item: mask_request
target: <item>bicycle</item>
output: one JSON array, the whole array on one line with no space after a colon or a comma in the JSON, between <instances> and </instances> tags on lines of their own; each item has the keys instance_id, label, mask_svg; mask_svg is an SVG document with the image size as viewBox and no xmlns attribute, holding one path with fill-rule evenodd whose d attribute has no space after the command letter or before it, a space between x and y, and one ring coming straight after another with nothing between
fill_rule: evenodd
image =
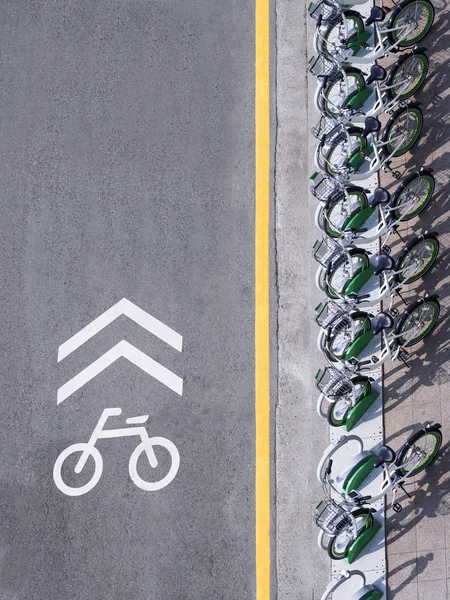
<instances>
[{"instance_id":1,"label":"bicycle","mask_svg":"<svg viewBox=\"0 0 450 600\"><path fill-rule=\"evenodd\" d=\"M423 86L428 70L429 62L424 49L407 52L391 67L388 74L384 68L376 64L371 67L370 75L366 78L360 69L352 67L344 67L328 59L323 55L319 55L309 70L316 75L321 82L317 87L314 99L317 110L344 123L361 123L366 116L376 117L381 114L392 111L399 103L404 102L417 92Z\"/></svg>"},{"instance_id":2,"label":"bicycle","mask_svg":"<svg viewBox=\"0 0 450 600\"><path fill-rule=\"evenodd\" d=\"M385 243L377 255L372 256L363 248L351 246L346 247L340 244L334 239L323 236L321 241L317 240L313 247L313 256L319 264L315 279L318 289L325 292L329 298L343 301L350 306L370 307L390 296L392 308L393 294L399 295L403 286L412 284L429 272L437 260L439 249L437 234L426 232L416 236L406 244L395 259L390 256L390 247Z\"/></svg>"},{"instance_id":3,"label":"bicycle","mask_svg":"<svg viewBox=\"0 0 450 600\"><path fill-rule=\"evenodd\" d=\"M87 443L76 443L63 450L57 458L53 470L53 476L56 486L65 494L71 496L79 496L85 494L94 488L100 479L103 469L103 459L95 444L100 439L105 439L134 436L139 436L142 442L133 450L129 462L129 474L135 485L145 491L158 491L171 483L178 472L180 461L179 453L175 445L169 440L163 437L149 437L145 427L136 427L107 430L103 428L109 417L122 414L122 408L105 408ZM169 454L171 463L168 473L161 479L157 481L145 481L139 474L137 468L138 459L144 452L151 467L155 468L159 465L154 448L158 446L164 448ZM72 454L82 453L75 466L75 474L80 474L85 466L90 455L94 460L95 466L93 475L87 483L79 487L68 486L63 480L62 471L64 463ZM147 422L149 415L143 415L126 419L126 425L139 425Z\"/></svg>"},{"instance_id":4,"label":"bicycle","mask_svg":"<svg viewBox=\"0 0 450 600\"><path fill-rule=\"evenodd\" d=\"M345 369L338 370L335 366L329 365L323 369L319 369L316 375L316 386L320 393L316 407L319 417L326 418L331 427L343 427L348 433L355 427L366 412L380 396L380 391L373 378L358 374L347 373Z\"/></svg>"},{"instance_id":5,"label":"bicycle","mask_svg":"<svg viewBox=\"0 0 450 600\"><path fill-rule=\"evenodd\" d=\"M423 115L418 103L411 103L407 106L399 108L394 112L385 126L380 137L381 123L376 117L365 117L364 128L337 123L332 119L323 116L312 132L320 139L315 152L315 163L317 168L342 183L366 179L383 168L386 171L390 171L394 178L399 179L401 174L390 169L391 160L403 155L411 149L418 140L423 127Z\"/></svg>"},{"instance_id":6,"label":"bicycle","mask_svg":"<svg viewBox=\"0 0 450 600\"><path fill-rule=\"evenodd\" d=\"M383 188L378 188L369 196L370 192L362 187L341 185L332 178L321 175L317 180L318 172L315 177L311 192L319 201L315 214L315 223L318 229L325 232L329 237L339 240L344 244L368 244L380 238L391 231L397 231L398 226L403 222L407 222L420 214L430 203L435 187L435 181L431 169L421 168L418 172L412 173L402 182L392 195Z\"/></svg>"},{"instance_id":7,"label":"bicycle","mask_svg":"<svg viewBox=\"0 0 450 600\"><path fill-rule=\"evenodd\" d=\"M405 366L409 366L406 360L408 353L406 349L416 345L432 332L436 325L440 310L438 294L422 296L411 303L399 317L396 308L390 312L382 311L375 315L366 312L353 310L348 312L334 302L329 302L316 308L316 321L321 328L317 340L317 346L331 364L339 365L346 369L346 374L367 374L377 369L388 360L401 359ZM393 315L398 316L397 322Z\"/></svg>"},{"instance_id":8,"label":"bicycle","mask_svg":"<svg viewBox=\"0 0 450 600\"><path fill-rule=\"evenodd\" d=\"M335 3L332 16L325 17L318 15L316 33L314 37L314 49L317 54L322 53L332 58L337 62L353 65L358 64L372 64L378 59L406 48L415 46L430 30L434 20L435 12L434 6L430 0L405 0L393 9L390 19L385 26L381 25L390 9L377 6L372 7L370 15L364 23L362 16L358 12L351 10L342 10L340 6Z\"/></svg>"},{"instance_id":9,"label":"bicycle","mask_svg":"<svg viewBox=\"0 0 450 600\"><path fill-rule=\"evenodd\" d=\"M401 512L402 506L396 500L399 487L411 500L411 496L402 485L406 479L416 476L428 467L436 459L443 440L440 423L428 423L410 436L397 452L387 445L382 445L373 450L365 451L363 442L358 436L343 436L329 445L324 452L317 469L317 477L323 488L325 499L316 507L315 522L321 530L318 537L319 547L326 549L330 557L335 560L347 559L350 563L377 532L372 529L376 523L374 516L377 511L374 506L388 494L392 492L391 506L395 512ZM350 442L356 442L359 446L359 450L336 477L331 477L333 461L331 457ZM381 481L375 494L363 495L361 491L370 477L381 467ZM375 486L379 476L370 484ZM383 502L377 510L384 510Z\"/></svg>"}]
</instances>

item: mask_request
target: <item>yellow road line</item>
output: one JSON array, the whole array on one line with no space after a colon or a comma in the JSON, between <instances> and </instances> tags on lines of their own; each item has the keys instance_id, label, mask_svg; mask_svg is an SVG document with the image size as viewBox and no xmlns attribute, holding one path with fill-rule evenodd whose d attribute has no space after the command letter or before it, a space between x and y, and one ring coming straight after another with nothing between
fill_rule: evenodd
<instances>
[{"instance_id":1,"label":"yellow road line","mask_svg":"<svg viewBox=\"0 0 450 600\"><path fill-rule=\"evenodd\" d=\"M255 408L256 430L256 462L255 485L256 507L256 600L270 600L270 397L269 374L269 229L270 185L270 150L269 51L269 0L255 0L255 176Z\"/></svg>"}]
</instances>

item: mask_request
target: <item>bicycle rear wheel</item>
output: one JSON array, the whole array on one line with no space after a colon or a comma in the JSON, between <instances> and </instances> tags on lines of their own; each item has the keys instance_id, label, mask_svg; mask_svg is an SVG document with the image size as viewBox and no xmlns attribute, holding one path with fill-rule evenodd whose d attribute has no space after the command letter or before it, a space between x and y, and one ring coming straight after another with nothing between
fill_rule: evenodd
<instances>
[{"instance_id":1,"label":"bicycle rear wheel","mask_svg":"<svg viewBox=\"0 0 450 600\"><path fill-rule=\"evenodd\" d=\"M439 251L439 242L435 237L429 236L421 236L411 241L400 254L395 267L395 271L402 271L396 277L397 281L401 283L413 283L422 277L431 269L437 258Z\"/></svg>"},{"instance_id":2,"label":"bicycle rear wheel","mask_svg":"<svg viewBox=\"0 0 450 600\"><path fill-rule=\"evenodd\" d=\"M396 325L395 332L399 345L403 347L410 347L418 343L431 333L435 326L440 313L440 306L438 301L434 299L423 300L419 299L410 306L400 318Z\"/></svg>"},{"instance_id":3,"label":"bicycle rear wheel","mask_svg":"<svg viewBox=\"0 0 450 600\"><path fill-rule=\"evenodd\" d=\"M423 84L428 71L429 63L427 56L423 53L414 54L410 53L401 58L392 68L386 81L388 88L387 93L391 99L395 99L398 101L403 101L409 98L418 91Z\"/></svg>"},{"instance_id":4,"label":"bicycle rear wheel","mask_svg":"<svg viewBox=\"0 0 450 600\"><path fill-rule=\"evenodd\" d=\"M399 157L408 152L417 141L421 133L423 125L423 115L421 110L417 107L409 107L407 108L399 108L389 120L383 132L383 150L386 156L390 156Z\"/></svg>"},{"instance_id":5,"label":"bicycle rear wheel","mask_svg":"<svg viewBox=\"0 0 450 600\"><path fill-rule=\"evenodd\" d=\"M396 465L398 465L398 471L404 477L408 472L408 477L415 476L426 468L436 457L442 444L442 432L437 428L436 430L418 432L416 435L411 437L401 449L396 460Z\"/></svg>"},{"instance_id":6,"label":"bicycle rear wheel","mask_svg":"<svg viewBox=\"0 0 450 600\"><path fill-rule=\"evenodd\" d=\"M400 47L414 46L428 33L434 21L435 11L433 4L428 0L407 0L395 8L386 29L395 29L387 33L390 44L396 44Z\"/></svg>"},{"instance_id":7,"label":"bicycle rear wheel","mask_svg":"<svg viewBox=\"0 0 450 600\"><path fill-rule=\"evenodd\" d=\"M431 200L435 187L435 181L433 176L429 173L422 174L416 173L405 180L405 181L394 194L391 204L393 211L393 216L395 220L407 221L419 215L426 207Z\"/></svg>"}]
</instances>

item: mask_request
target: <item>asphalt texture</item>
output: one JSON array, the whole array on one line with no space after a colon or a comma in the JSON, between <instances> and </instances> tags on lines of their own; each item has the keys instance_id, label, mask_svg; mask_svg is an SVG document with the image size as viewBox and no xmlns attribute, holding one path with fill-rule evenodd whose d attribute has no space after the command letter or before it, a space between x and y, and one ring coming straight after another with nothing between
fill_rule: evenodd
<instances>
[{"instance_id":1,"label":"asphalt texture","mask_svg":"<svg viewBox=\"0 0 450 600\"><path fill-rule=\"evenodd\" d=\"M15 0L1 4L0 33L1 68L0 225L2 340L0 367L2 387L2 422L0 476L1 600L102 600L246 598L255 597L254 482L254 3L210 1ZM139 439L134 437L98 441L104 465L102 477L93 490L79 497L68 497L55 486L52 473L57 456L72 443L87 442L104 408L121 407L124 416L111 418L108 427L124 427L126 418L149 413L148 436L162 436L174 442L180 454L180 470L171 484L156 493L136 488L128 473L128 460ZM123 358L57 406L57 389L124 338L185 380L181 397ZM57 347L125 296L184 337L181 354L123 316L58 364ZM145 472L149 479L168 468L163 456L156 474ZM89 462L79 477L91 476Z\"/></svg>"}]
</instances>

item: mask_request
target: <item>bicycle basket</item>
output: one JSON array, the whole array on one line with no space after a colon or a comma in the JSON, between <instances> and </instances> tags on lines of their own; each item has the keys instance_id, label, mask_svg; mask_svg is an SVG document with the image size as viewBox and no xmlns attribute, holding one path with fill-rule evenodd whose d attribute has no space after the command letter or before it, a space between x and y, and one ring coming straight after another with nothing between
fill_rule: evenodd
<instances>
[{"instance_id":1,"label":"bicycle basket","mask_svg":"<svg viewBox=\"0 0 450 600\"><path fill-rule=\"evenodd\" d=\"M340 123L331 117L323 115L320 119L316 126L311 129L312 133L317 139L321 139L323 135L327 135L331 133Z\"/></svg>"},{"instance_id":2,"label":"bicycle basket","mask_svg":"<svg viewBox=\"0 0 450 600\"><path fill-rule=\"evenodd\" d=\"M332 206L340 202L345 201L345 192L343 186L330 178L321 175L321 177L314 186L311 186L310 191L318 200L324 203L327 207Z\"/></svg>"},{"instance_id":3,"label":"bicycle basket","mask_svg":"<svg viewBox=\"0 0 450 600\"><path fill-rule=\"evenodd\" d=\"M347 253L344 248L331 239L326 236L324 236L320 242L317 240L313 247L313 256L317 262L325 268L332 264L336 266L347 261Z\"/></svg>"},{"instance_id":4,"label":"bicycle basket","mask_svg":"<svg viewBox=\"0 0 450 600\"><path fill-rule=\"evenodd\" d=\"M347 528L352 526L352 520L349 514L334 501L330 499L322 502L317 506L314 521L317 526L330 536L335 536Z\"/></svg>"},{"instance_id":5,"label":"bicycle basket","mask_svg":"<svg viewBox=\"0 0 450 600\"><path fill-rule=\"evenodd\" d=\"M339 319L345 319L347 323L351 321L349 316L345 310L338 304L331 300L323 304L321 303L316 309L316 315L315 319L318 325L325 329L329 327Z\"/></svg>"},{"instance_id":6,"label":"bicycle basket","mask_svg":"<svg viewBox=\"0 0 450 600\"><path fill-rule=\"evenodd\" d=\"M314 56L310 61L310 72L318 78L326 76L329 81L333 82L344 77L343 76L340 66L322 54L319 54L314 60Z\"/></svg>"},{"instance_id":7,"label":"bicycle basket","mask_svg":"<svg viewBox=\"0 0 450 600\"><path fill-rule=\"evenodd\" d=\"M331 366L327 366L321 374L319 379L316 380L316 385L320 392L324 394L329 400L336 400L349 394L352 390L352 385L349 379L340 371L335 367Z\"/></svg>"}]
</instances>

